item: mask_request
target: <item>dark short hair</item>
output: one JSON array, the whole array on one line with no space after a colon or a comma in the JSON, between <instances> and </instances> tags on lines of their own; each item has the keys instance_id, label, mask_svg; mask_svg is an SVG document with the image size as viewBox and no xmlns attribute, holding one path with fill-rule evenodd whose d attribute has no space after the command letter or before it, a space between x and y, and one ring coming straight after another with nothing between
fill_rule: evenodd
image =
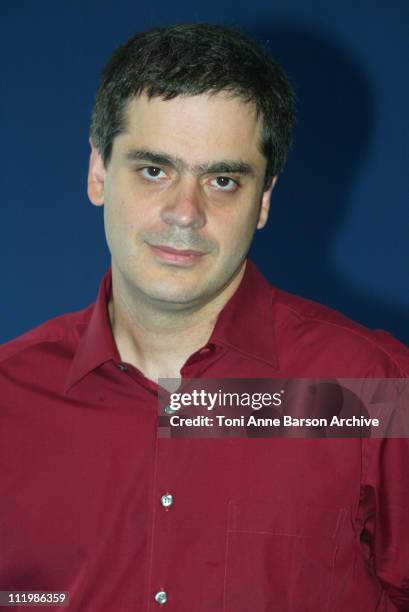
<instances>
[{"instance_id":1,"label":"dark short hair","mask_svg":"<svg viewBox=\"0 0 409 612\"><path fill-rule=\"evenodd\" d=\"M90 137L107 167L111 156L114 137L126 130L125 115L128 102L142 93L167 100L180 96L191 96L209 92L229 92L245 101L254 103L257 113L262 119L262 140L260 148L267 161L266 182L282 170L291 144L294 115L293 91L281 67L255 42L239 31L223 26L196 23L175 25L136 34L115 51L103 71L92 113Z\"/></svg>"}]
</instances>

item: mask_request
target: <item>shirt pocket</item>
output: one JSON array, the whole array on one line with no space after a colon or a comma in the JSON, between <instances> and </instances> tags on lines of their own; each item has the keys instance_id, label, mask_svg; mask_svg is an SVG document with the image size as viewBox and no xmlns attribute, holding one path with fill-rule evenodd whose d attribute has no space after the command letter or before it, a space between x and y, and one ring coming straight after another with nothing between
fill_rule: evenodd
<instances>
[{"instance_id":1,"label":"shirt pocket","mask_svg":"<svg viewBox=\"0 0 409 612\"><path fill-rule=\"evenodd\" d=\"M309 612L330 611L330 596L339 534L346 521L347 509L320 505L292 506L253 500L230 500L228 506L228 519L227 523L224 592L224 612Z\"/></svg>"}]
</instances>

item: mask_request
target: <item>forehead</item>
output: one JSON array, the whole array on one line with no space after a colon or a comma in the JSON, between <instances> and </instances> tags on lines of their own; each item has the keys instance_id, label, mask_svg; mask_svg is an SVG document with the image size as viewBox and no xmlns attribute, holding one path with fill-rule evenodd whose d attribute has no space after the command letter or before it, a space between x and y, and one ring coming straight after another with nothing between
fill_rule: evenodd
<instances>
[{"instance_id":1,"label":"forehead","mask_svg":"<svg viewBox=\"0 0 409 612\"><path fill-rule=\"evenodd\" d=\"M261 130L261 121L257 114L255 105L223 92L215 94L202 94L194 96L180 96L167 101L157 97L149 99L145 94L133 99L128 103L125 113L125 131L115 139L114 146L123 150L136 145L147 148L167 151L183 159L190 158L198 163L222 157L232 158L237 157L246 158L261 162L265 160L260 152Z\"/></svg>"}]
</instances>

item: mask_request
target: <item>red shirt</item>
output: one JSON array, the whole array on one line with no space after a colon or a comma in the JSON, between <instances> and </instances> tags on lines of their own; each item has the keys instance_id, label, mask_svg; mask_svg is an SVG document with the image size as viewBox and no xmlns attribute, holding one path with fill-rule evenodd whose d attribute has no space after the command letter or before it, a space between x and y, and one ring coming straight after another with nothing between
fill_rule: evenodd
<instances>
[{"instance_id":1,"label":"red shirt","mask_svg":"<svg viewBox=\"0 0 409 612\"><path fill-rule=\"evenodd\" d=\"M54 318L0 348L0 590L70 591L70 612L131 612L165 610L181 612L317 612L360 612L409 610L409 462L408 439L193 439L183 438L157 439L157 386L131 364L122 364L111 332L107 304L112 295L110 269L102 280L96 303L80 311ZM189 358L181 370L183 378L408 377L409 351L385 332L372 332L327 308L271 287L250 261L240 286L221 312L208 344Z\"/></svg>"}]
</instances>

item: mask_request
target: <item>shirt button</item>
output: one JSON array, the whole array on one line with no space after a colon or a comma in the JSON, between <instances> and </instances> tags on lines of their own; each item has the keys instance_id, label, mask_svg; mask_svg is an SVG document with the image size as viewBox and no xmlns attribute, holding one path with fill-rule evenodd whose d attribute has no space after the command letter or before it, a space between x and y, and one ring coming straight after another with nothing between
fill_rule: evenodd
<instances>
[{"instance_id":1,"label":"shirt button","mask_svg":"<svg viewBox=\"0 0 409 612\"><path fill-rule=\"evenodd\" d=\"M160 591L155 594L155 600L158 604L162 605L166 603L167 601L167 595L165 591Z\"/></svg>"},{"instance_id":2,"label":"shirt button","mask_svg":"<svg viewBox=\"0 0 409 612\"><path fill-rule=\"evenodd\" d=\"M178 411L178 408L174 408L170 405L166 405L168 406L165 406L164 411L166 414L173 414L173 413Z\"/></svg>"},{"instance_id":3,"label":"shirt button","mask_svg":"<svg viewBox=\"0 0 409 612\"><path fill-rule=\"evenodd\" d=\"M173 503L173 496L169 493L168 493L161 496L161 502L162 506L166 508L170 507Z\"/></svg>"},{"instance_id":4,"label":"shirt button","mask_svg":"<svg viewBox=\"0 0 409 612\"><path fill-rule=\"evenodd\" d=\"M124 372L127 372L128 370L128 368L122 363L118 363L116 364L118 369Z\"/></svg>"}]
</instances>

